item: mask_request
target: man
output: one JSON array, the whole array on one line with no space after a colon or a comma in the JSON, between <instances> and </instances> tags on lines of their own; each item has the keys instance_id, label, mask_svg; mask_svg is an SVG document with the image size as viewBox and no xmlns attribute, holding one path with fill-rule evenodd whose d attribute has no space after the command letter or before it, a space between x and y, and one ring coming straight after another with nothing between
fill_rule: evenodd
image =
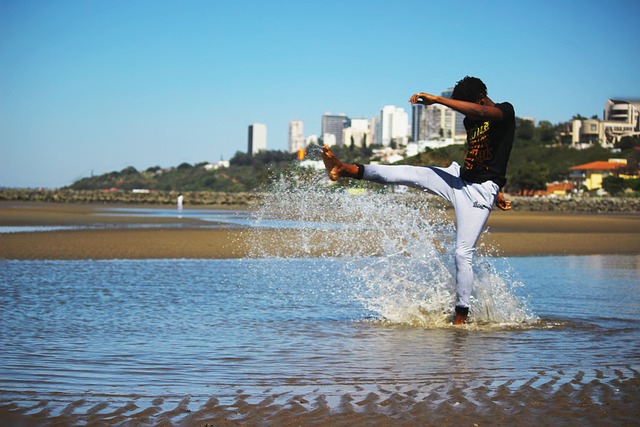
<instances>
[{"instance_id":1,"label":"man","mask_svg":"<svg viewBox=\"0 0 640 427\"><path fill-rule=\"evenodd\" d=\"M177 200L177 209L179 214L181 214L183 209L183 202L184 198L182 194L180 193Z\"/></svg>"},{"instance_id":2,"label":"man","mask_svg":"<svg viewBox=\"0 0 640 427\"><path fill-rule=\"evenodd\" d=\"M412 95L408 102L415 104L442 104L465 115L464 124L467 134L467 153L462 168L455 161L447 168L429 167L344 164L335 157L328 146L324 146L322 154L324 163L331 180L336 180L342 177L362 179L383 184L399 184L422 189L445 198L454 206L456 222L456 247L455 252L456 274L456 300L454 325L466 324L473 285L472 259L475 246L494 204L504 210L512 208L510 202L505 200L501 190L506 182L506 170L513 143L515 130L515 111L510 103L494 103L487 95L487 88L480 79L468 76L456 83L451 99L422 92Z\"/></svg>"}]
</instances>

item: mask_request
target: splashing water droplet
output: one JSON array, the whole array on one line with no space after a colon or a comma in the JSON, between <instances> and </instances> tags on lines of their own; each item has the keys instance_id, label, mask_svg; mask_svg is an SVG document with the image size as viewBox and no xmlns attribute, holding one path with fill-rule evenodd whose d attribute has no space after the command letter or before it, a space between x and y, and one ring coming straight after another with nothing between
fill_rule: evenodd
<instances>
[{"instance_id":1,"label":"splashing water droplet","mask_svg":"<svg viewBox=\"0 0 640 427\"><path fill-rule=\"evenodd\" d=\"M343 259L354 297L367 309L375 313L380 322L428 327L451 326L455 295L455 228L450 211L434 196L419 192L394 193L390 187L369 185L365 188L337 185L327 180L324 171L293 170L273 183L255 214L256 224L277 220L286 228L254 242L250 256L296 256L317 259L316 268L320 271L327 257ZM523 283L511 278L514 274L506 261L489 255L495 248L484 248L474 258L475 283L469 319L475 326L515 326L538 321L528 306ZM496 259L502 266L496 267Z\"/></svg>"}]
</instances>

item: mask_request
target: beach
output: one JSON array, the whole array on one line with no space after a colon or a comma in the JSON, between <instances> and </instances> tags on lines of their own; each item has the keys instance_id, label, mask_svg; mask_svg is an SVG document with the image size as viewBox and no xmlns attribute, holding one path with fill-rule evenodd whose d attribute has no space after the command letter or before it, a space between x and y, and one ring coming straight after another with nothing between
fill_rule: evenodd
<instances>
[{"instance_id":1,"label":"beach","mask_svg":"<svg viewBox=\"0 0 640 427\"><path fill-rule=\"evenodd\" d=\"M636 403L640 394L637 276L640 263L640 216L636 214L593 214L557 212L494 211L477 248L489 258L509 257L510 268L495 267L497 277L479 277L480 296L504 309L492 314L487 308L472 314L472 320L488 316L520 317L520 300L510 291L501 295L511 270L517 271L532 296L536 318L504 324L504 320L489 320L461 329L431 322L412 307L422 294L401 279L393 284L385 274L390 270L426 273L416 267L448 258L436 249L424 257L411 258L382 251L375 232L360 242L358 231L329 228L297 240L302 231L294 227L260 228L239 220L248 210L226 206L188 208L180 215L173 206L158 207L118 205L0 202L0 274L3 292L0 297L0 424L29 426L84 425L276 426L283 425L338 426L489 425L635 425L640 414ZM437 294L439 273L416 281L429 297ZM360 286L348 272L371 271ZM409 321L380 321L395 313L408 317ZM368 300L380 309L375 316L365 308ZM340 258L351 252L373 258Z\"/></svg>"},{"instance_id":2,"label":"beach","mask_svg":"<svg viewBox=\"0 0 640 427\"><path fill-rule=\"evenodd\" d=\"M47 232L17 232L0 234L0 258L9 259L151 259L184 258L221 259L246 257L257 239L270 240L274 234L281 238L289 232L293 239L297 231L230 228L210 228L202 228L203 222L187 218L167 218L97 215L105 212L110 205L37 203L6 203L0 204L0 226L23 227L42 227ZM515 210L504 212L495 209L488 222L487 231L481 237L479 248L488 246L499 254L506 256L553 255L627 254L640 253L640 214L595 214L556 212L523 212ZM289 247L286 256L296 257L302 254ZM375 255L376 243L370 241L371 255ZM332 255L326 251L315 255ZM266 251L262 256L269 257L270 253ZM233 207L222 207L233 212Z\"/></svg>"}]
</instances>

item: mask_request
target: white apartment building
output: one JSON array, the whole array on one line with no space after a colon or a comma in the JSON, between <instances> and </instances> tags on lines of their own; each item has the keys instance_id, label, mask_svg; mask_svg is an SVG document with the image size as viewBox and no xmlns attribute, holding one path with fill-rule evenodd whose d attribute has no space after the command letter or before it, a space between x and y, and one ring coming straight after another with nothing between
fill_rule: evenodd
<instances>
[{"instance_id":1,"label":"white apartment building","mask_svg":"<svg viewBox=\"0 0 640 427\"><path fill-rule=\"evenodd\" d=\"M349 126L344 129L343 134L344 145L349 146L353 143L354 147L361 147L365 145L369 146L372 145L371 133L370 131L369 120L361 118L349 119Z\"/></svg>"},{"instance_id":2,"label":"white apartment building","mask_svg":"<svg viewBox=\"0 0 640 427\"><path fill-rule=\"evenodd\" d=\"M248 129L248 154L251 155L258 153L260 151L267 151L267 125L259 123L255 123L250 125Z\"/></svg>"},{"instance_id":3,"label":"white apartment building","mask_svg":"<svg viewBox=\"0 0 640 427\"><path fill-rule=\"evenodd\" d=\"M407 145L409 134L409 125L408 116L404 109L389 105L383 107L380 113L380 119L377 124L376 135L377 140L376 143L384 146L388 146L393 142L399 145Z\"/></svg>"},{"instance_id":4,"label":"white apartment building","mask_svg":"<svg viewBox=\"0 0 640 427\"><path fill-rule=\"evenodd\" d=\"M456 118L455 111L441 104L435 104L425 107L425 113L427 126L426 137L431 140L442 139L454 139L456 132Z\"/></svg>"},{"instance_id":5,"label":"white apartment building","mask_svg":"<svg viewBox=\"0 0 640 427\"><path fill-rule=\"evenodd\" d=\"M628 136L635 137L640 136L640 102L633 102L611 99L606 101L604 111L604 120L600 120L595 118L589 119L575 119L569 122L564 131L560 133L561 139L564 143L568 143L577 148L583 148L598 143L603 146L608 147L612 147L624 137Z\"/></svg>"},{"instance_id":6,"label":"white apartment building","mask_svg":"<svg viewBox=\"0 0 640 427\"><path fill-rule=\"evenodd\" d=\"M640 136L640 101L632 102L610 99L605 103L603 129L604 139L607 144L614 144L622 138L626 136Z\"/></svg>"},{"instance_id":7,"label":"white apartment building","mask_svg":"<svg viewBox=\"0 0 640 427\"><path fill-rule=\"evenodd\" d=\"M314 134L313 134L305 138L305 146L308 147L311 145L317 145L318 143L318 136Z\"/></svg>"},{"instance_id":8,"label":"white apartment building","mask_svg":"<svg viewBox=\"0 0 640 427\"><path fill-rule=\"evenodd\" d=\"M380 144L379 134L380 132L379 126L380 120L380 115L377 115L372 118L371 118L369 127L371 138L372 144ZM368 142L367 145L371 145Z\"/></svg>"},{"instance_id":9,"label":"white apartment building","mask_svg":"<svg viewBox=\"0 0 640 427\"><path fill-rule=\"evenodd\" d=\"M323 135L323 145L326 145L330 147L335 146L337 145L337 141L336 136L332 133L328 133Z\"/></svg>"},{"instance_id":10,"label":"white apartment building","mask_svg":"<svg viewBox=\"0 0 640 427\"><path fill-rule=\"evenodd\" d=\"M299 120L289 121L289 127L288 150L291 153L295 153L306 148L304 133L304 125L302 121Z\"/></svg>"}]
</instances>

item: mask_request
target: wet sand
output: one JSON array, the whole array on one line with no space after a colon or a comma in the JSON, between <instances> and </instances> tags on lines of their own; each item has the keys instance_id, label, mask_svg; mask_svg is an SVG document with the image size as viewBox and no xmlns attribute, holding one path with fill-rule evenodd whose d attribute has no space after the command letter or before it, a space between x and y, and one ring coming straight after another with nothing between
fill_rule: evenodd
<instances>
[{"instance_id":1,"label":"wet sand","mask_svg":"<svg viewBox=\"0 0 640 427\"><path fill-rule=\"evenodd\" d=\"M142 425L225 426L248 425L368 426L461 425L478 426L501 425L637 425L639 419L640 373L628 366L616 370L617 377L600 376L593 380L584 379L584 372L571 377L562 372L541 372L522 385L509 382L405 384L388 386L380 385L373 391L366 391L355 384L344 384L332 395L316 394L311 386L309 394L283 397L266 389L263 396L249 395L242 390L222 401L220 396L212 396L207 402L193 401L188 397L170 396L157 397L150 401L144 396L87 396L83 398L61 394L54 400L44 400L35 395L25 395L17 398L0 393L0 425L42 426L65 425ZM201 225L198 221L173 218L96 217L94 213L105 207L93 205L22 204L0 204L0 226L89 226L97 228L75 230L0 234L0 259L239 258L249 254L254 239L278 242L274 237L295 231L196 228ZM493 213L482 241L489 246L497 245L500 254L507 256L573 254L640 254L640 215L595 215L512 211ZM287 246L287 256L301 256L291 246ZM124 228L138 223L152 228ZM370 253L375 254L374 241ZM276 247L273 252L282 255Z\"/></svg>"},{"instance_id":2,"label":"wet sand","mask_svg":"<svg viewBox=\"0 0 640 427\"><path fill-rule=\"evenodd\" d=\"M278 242L287 236L295 240L296 231L217 228L199 228L204 224L198 220L171 218L144 218L120 216L98 216L94 214L106 208L102 205L0 203L0 226L50 226L79 227L60 231L9 233L0 233L0 259L144 259L189 258L215 259L247 257L256 239ZM601 215L597 214L573 214L553 212L494 211L489 219L487 233L482 234L479 246L503 256L616 254L640 254L640 214ZM270 257L274 255L296 257L306 255L292 244L284 248L261 243L262 248L270 248L274 251L250 255ZM306 256L331 255L331 250L326 248ZM369 254L376 255L376 241L367 243ZM339 233L351 241L358 236Z\"/></svg>"},{"instance_id":3,"label":"wet sand","mask_svg":"<svg viewBox=\"0 0 640 427\"><path fill-rule=\"evenodd\" d=\"M535 378L518 387L511 387L507 384L495 387L479 386L471 388L461 385L452 387L444 385L432 387L428 395L423 395L422 387L409 391L381 387L363 397L356 391L340 395L336 408L327 401L335 396L321 395L311 401L302 396L295 396L283 401L275 394L256 402L252 402L252 396L239 392L234 402L225 404L213 396L203 405L194 405L188 396L181 400L157 398L144 408L134 395L126 403L106 402L95 404L79 399L70 403L55 415L51 413L47 400L26 408L14 404L0 405L0 420L8 425L33 426L106 425L163 426L324 426L328 427L379 426L494 426L498 425L549 426L636 426L640 415L640 409L637 404L640 382L638 378L615 380L611 383L595 380L584 384L579 374L570 382L558 386L554 380L535 385Z\"/></svg>"}]
</instances>

